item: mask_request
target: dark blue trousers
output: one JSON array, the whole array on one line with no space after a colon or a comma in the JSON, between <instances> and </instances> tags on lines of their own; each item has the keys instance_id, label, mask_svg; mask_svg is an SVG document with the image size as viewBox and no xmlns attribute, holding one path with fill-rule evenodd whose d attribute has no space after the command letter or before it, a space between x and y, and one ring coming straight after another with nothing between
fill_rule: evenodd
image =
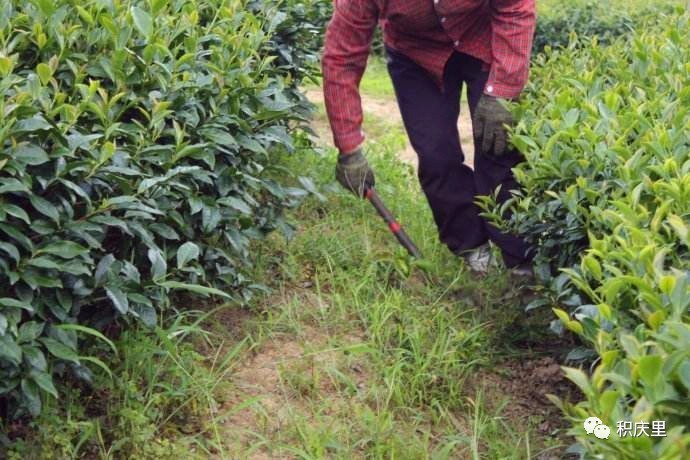
<instances>
[{"instance_id":1,"label":"dark blue trousers","mask_svg":"<svg viewBox=\"0 0 690 460\"><path fill-rule=\"evenodd\" d=\"M519 189L511 170L522 158L518 151L512 151L501 157L483 154L476 139L474 170L465 164L457 126L460 110L460 96L463 85L467 85L469 108L472 115L485 86L489 73L483 70L481 61L468 55L455 52L446 64L442 89L435 83L428 72L401 53L388 49L388 70L392 79L404 124L411 143L419 158L418 175L421 185L430 205L439 232L440 240L455 253L478 247L490 239L501 248L506 265L512 267L528 260L528 244L518 237L502 233L488 223L479 215L480 210L474 202L476 195L490 195L501 185L499 200L505 200L512 190Z\"/></svg>"}]
</instances>

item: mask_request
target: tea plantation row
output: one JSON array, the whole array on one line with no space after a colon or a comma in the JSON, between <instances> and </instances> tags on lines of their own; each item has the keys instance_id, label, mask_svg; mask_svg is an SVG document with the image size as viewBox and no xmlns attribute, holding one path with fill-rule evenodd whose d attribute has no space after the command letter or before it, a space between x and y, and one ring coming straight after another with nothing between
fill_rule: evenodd
<instances>
[{"instance_id":1,"label":"tea plantation row","mask_svg":"<svg viewBox=\"0 0 690 460\"><path fill-rule=\"evenodd\" d=\"M614 40L609 47L586 41L536 58L529 89L517 110L521 121L512 140L528 159L515 173L525 190L508 205L514 211L509 221L511 229L528 236L537 248L543 276L549 278L550 269L560 269L550 281L554 298L541 304L554 305L561 324L578 335L597 352L590 373L570 368L566 374L584 393L584 401L575 405L559 403L574 422L572 432L587 452L610 458L667 459L686 458L690 450L690 146L690 14L681 8L671 13L658 12L659 32L640 28L628 38ZM617 436L617 422L648 423L656 421L665 421L665 436ZM581 421L595 415L612 429L611 439L603 440L585 434Z\"/></svg>"},{"instance_id":2,"label":"tea plantation row","mask_svg":"<svg viewBox=\"0 0 690 460\"><path fill-rule=\"evenodd\" d=\"M674 5L682 4L684 0L659 0L655 2L644 0L540 0L536 2L537 12L537 23L532 51L536 55L548 49L568 46L572 34L582 38L596 37L600 43L608 43L617 37L630 34L642 23L655 25L659 11L671 11ZM384 55L383 35L377 30L372 48L373 55Z\"/></svg>"},{"instance_id":3,"label":"tea plantation row","mask_svg":"<svg viewBox=\"0 0 690 460\"><path fill-rule=\"evenodd\" d=\"M115 322L119 329L136 320L153 326L170 303L172 293L183 291L244 301L257 289L246 275L251 241L284 224L280 212L306 192L278 184L271 169L273 152L297 149L304 138L297 127L308 117L309 105L296 88L316 69L323 1L178 0L174 1L14 0L0 4L0 281L0 418L40 413L43 397L58 397L54 376L90 379L95 365L109 372L107 363L88 355L81 345L84 337L110 343L100 332Z\"/></svg>"},{"instance_id":4,"label":"tea plantation row","mask_svg":"<svg viewBox=\"0 0 690 460\"><path fill-rule=\"evenodd\" d=\"M589 38L596 37L598 42L604 44L609 43L617 37L629 35L642 25L656 25L657 19L661 13L672 11L673 6L681 4L683 0L660 0L652 3L646 0L576 0L565 2L558 0L544 0L537 2L538 12L538 17L533 49L535 54L542 52L549 48L565 47L570 43L570 39L573 34L581 38Z\"/></svg>"}]
</instances>

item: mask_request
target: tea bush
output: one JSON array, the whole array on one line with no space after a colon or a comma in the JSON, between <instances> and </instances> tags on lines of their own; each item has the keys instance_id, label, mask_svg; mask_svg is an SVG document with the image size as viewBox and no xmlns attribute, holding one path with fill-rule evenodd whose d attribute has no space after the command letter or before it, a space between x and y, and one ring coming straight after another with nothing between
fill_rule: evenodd
<instances>
[{"instance_id":1,"label":"tea bush","mask_svg":"<svg viewBox=\"0 0 690 460\"><path fill-rule=\"evenodd\" d=\"M516 169L516 177L525 189L493 217L510 208L509 228L527 236L538 249L538 260L564 270L550 282L560 297L555 311L563 325L580 336L599 355L589 374L577 369L567 369L567 375L582 391L586 400L574 406L561 403L574 422L572 432L586 452L606 458L687 458L690 449L690 140L690 14L682 9L658 17L664 32L642 30L605 48L589 41L537 58L530 87L516 111L521 120L512 139L527 161ZM648 423L657 420L666 421L666 437L618 437L617 421ZM582 421L596 415L612 428L611 438L603 441L584 433Z\"/></svg>"},{"instance_id":2,"label":"tea bush","mask_svg":"<svg viewBox=\"0 0 690 460\"><path fill-rule=\"evenodd\" d=\"M90 381L94 364L109 372L106 364L82 351L79 341L89 336L110 343L99 331L116 321L119 328L136 319L152 326L169 303L171 293L179 290L245 301L256 288L245 272L251 261L251 241L278 227L285 227L280 211L306 192L278 184L271 160L278 151L293 151L303 138L298 128L309 112L309 105L296 88L315 68L319 26L307 23L314 2L251 2L243 0L110 1L100 0L14 0L0 4L0 338L0 403L10 417L40 413L42 398L59 396L52 378L74 376Z\"/></svg>"},{"instance_id":3,"label":"tea bush","mask_svg":"<svg viewBox=\"0 0 690 460\"><path fill-rule=\"evenodd\" d=\"M539 2L539 11L533 46L534 53L540 53L549 48L565 47L569 44L572 34L585 38L597 37L600 43L605 44L619 36L631 34L639 25L653 23L662 11L671 12L672 5L680 2L671 0L663 0L653 3L636 0L631 1L607 0L600 1L586 0L568 2L556 1Z\"/></svg>"},{"instance_id":4,"label":"tea bush","mask_svg":"<svg viewBox=\"0 0 690 460\"><path fill-rule=\"evenodd\" d=\"M332 13L332 0L283 0L281 4L281 10L277 13L276 20L278 24L271 37L271 43L274 53L278 58L278 62L274 64L282 66L296 77L296 82L300 82L304 78L313 78L320 68L320 62L319 58L323 44L324 31ZM255 11L261 12L266 2L262 1L254 1L250 4Z\"/></svg>"}]
</instances>

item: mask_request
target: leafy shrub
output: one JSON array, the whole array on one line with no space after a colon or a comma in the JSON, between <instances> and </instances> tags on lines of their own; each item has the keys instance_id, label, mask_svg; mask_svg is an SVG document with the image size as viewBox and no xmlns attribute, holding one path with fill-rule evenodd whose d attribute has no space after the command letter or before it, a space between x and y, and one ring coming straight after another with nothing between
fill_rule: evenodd
<instances>
[{"instance_id":1,"label":"leafy shrub","mask_svg":"<svg viewBox=\"0 0 690 460\"><path fill-rule=\"evenodd\" d=\"M540 8L534 40L533 49L535 54L544 51L548 48L564 47L568 45L573 34L583 38L597 37L600 43L607 44L617 37L630 34L640 25L655 21L661 10L670 11L673 4L678 3L670 0L663 0L652 5L647 2L635 1L620 2L612 0L597 1L586 0L584 1L558 2L554 4L548 4Z\"/></svg>"},{"instance_id":2,"label":"leafy shrub","mask_svg":"<svg viewBox=\"0 0 690 460\"><path fill-rule=\"evenodd\" d=\"M278 151L294 151L297 128L310 109L296 87L314 68L316 43L308 26L296 31L294 12L305 12L303 2L248 2L244 0L108 1L35 0L2 2L0 6L0 184L0 395L10 416L39 413L42 397L57 395L52 376L69 374L90 380L89 362L107 370L107 365L81 352L78 340L86 335L105 338L96 331L118 320L121 326L136 318L151 326L176 289L246 301L255 288L244 269L251 261L250 242L283 224L279 213L303 191L283 187L271 178L271 157Z\"/></svg>"},{"instance_id":3,"label":"leafy shrub","mask_svg":"<svg viewBox=\"0 0 690 460\"><path fill-rule=\"evenodd\" d=\"M277 18L279 23L271 38L271 42L275 53L279 57L278 65L283 65L287 69L292 71L299 81L304 77L310 77L320 69L319 57L323 44L324 30L332 14L332 0L283 0L282 7ZM260 10L264 7L265 1L253 1L254 8Z\"/></svg>"},{"instance_id":4,"label":"leafy shrub","mask_svg":"<svg viewBox=\"0 0 690 460\"><path fill-rule=\"evenodd\" d=\"M538 247L538 260L563 268L561 275L551 280L555 289L575 294L561 299L555 311L564 326L576 333L594 348L599 357L589 375L578 369L567 369L567 375L581 388L586 400L576 405L561 405L573 419L573 433L587 452L609 458L685 458L690 451L690 312L690 51L690 14L680 10L660 17L664 32L639 31L627 39L614 41L611 47L577 45L537 58L531 85L516 111L521 120L512 139L524 154L527 162L516 169L516 176L525 190L506 207L512 211L507 226L529 238ZM618 421L647 422L665 420L667 437L620 437L615 433ZM610 440L585 435L582 421L589 416L597 416L613 429ZM505 209L493 212L496 219Z\"/></svg>"}]
</instances>

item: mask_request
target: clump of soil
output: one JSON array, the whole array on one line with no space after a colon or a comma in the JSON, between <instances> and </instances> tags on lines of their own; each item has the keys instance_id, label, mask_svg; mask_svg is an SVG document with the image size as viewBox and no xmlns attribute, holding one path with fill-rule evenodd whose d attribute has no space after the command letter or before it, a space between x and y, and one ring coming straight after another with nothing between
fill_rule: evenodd
<instances>
[{"instance_id":1,"label":"clump of soil","mask_svg":"<svg viewBox=\"0 0 690 460\"><path fill-rule=\"evenodd\" d=\"M568 426L562 417L559 409L550 402L546 396L550 394L566 400L575 399L577 390L566 378L558 362L552 357L540 357L542 358L509 359L491 368L479 371L468 383L470 388L478 389L483 388L485 392L487 402L498 404L505 399L505 395L510 395L511 399L510 403L501 408L500 413L512 422L513 426L526 426L529 418L538 417L540 422L537 428L544 435L555 434Z\"/></svg>"}]
</instances>

